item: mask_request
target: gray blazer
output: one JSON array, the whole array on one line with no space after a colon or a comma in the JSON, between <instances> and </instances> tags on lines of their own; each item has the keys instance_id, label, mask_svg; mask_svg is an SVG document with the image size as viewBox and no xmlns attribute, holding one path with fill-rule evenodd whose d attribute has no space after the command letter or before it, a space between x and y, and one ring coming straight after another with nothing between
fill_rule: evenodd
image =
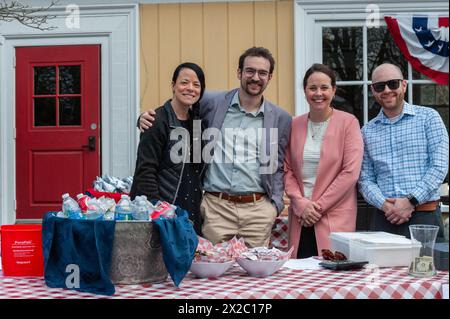
<instances>
[{"instance_id":1,"label":"gray blazer","mask_svg":"<svg viewBox=\"0 0 450 319\"><path fill-rule=\"evenodd\" d=\"M262 185L266 192L275 204L279 215L284 208L283 196L284 192L284 183L283 179L284 169L284 155L289 138L291 129L291 115L279 107L266 100L265 101L264 119L263 126L267 132L264 137L265 143L265 156L262 156L261 173ZM205 92L200 102L200 116L202 120L202 125L205 129L210 128L216 128L220 130L223 124L226 113L233 97L238 89L234 89L227 92Z\"/></svg>"}]
</instances>

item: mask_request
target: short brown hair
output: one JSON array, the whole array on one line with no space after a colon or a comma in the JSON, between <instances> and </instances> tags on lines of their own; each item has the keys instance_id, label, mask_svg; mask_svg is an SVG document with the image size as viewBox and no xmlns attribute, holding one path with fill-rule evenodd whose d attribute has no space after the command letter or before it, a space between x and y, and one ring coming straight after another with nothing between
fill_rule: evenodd
<instances>
[{"instance_id":1,"label":"short brown hair","mask_svg":"<svg viewBox=\"0 0 450 319\"><path fill-rule=\"evenodd\" d=\"M336 87L336 77L334 71L329 67L327 65L321 64L315 63L317 64L314 64L307 70L303 79L303 88L306 89L307 82L309 78L313 73L318 72L323 73L330 77L332 87Z\"/></svg>"},{"instance_id":2,"label":"short brown hair","mask_svg":"<svg viewBox=\"0 0 450 319\"><path fill-rule=\"evenodd\" d=\"M267 48L261 47L252 47L248 49L240 56L239 61L239 69L243 71L243 67L245 58L250 56L253 57L261 57L266 59L270 62L270 66L269 73L272 74L275 66L275 61L271 53Z\"/></svg>"}]
</instances>

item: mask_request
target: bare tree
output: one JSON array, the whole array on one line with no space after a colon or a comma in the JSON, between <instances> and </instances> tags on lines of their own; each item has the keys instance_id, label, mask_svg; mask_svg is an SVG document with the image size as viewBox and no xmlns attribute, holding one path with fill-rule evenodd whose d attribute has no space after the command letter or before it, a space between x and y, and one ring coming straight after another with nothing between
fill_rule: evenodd
<instances>
[{"instance_id":1,"label":"bare tree","mask_svg":"<svg viewBox=\"0 0 450 319\"><path fill-rule=\"evenodd\" d=\"M0 21L11 22L15 20L28 27L34 28L40 30L51 30L56 27L46 26L47 21L56 17L51 15L46 14L42 14L55 5L60 1L58 0L52 0L48 6L35 8L30 5L23 4L19 1L15 0L12 1L0 0Z\"/></svg>"}]
</instances>

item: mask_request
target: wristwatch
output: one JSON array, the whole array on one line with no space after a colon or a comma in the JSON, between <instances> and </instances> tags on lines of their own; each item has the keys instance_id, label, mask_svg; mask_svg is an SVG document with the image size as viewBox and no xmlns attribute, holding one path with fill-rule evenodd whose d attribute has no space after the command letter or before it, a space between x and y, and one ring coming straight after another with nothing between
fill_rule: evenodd
<instances>
[{"instance_id":1,"label":"wristwatch","mask_svg":"<svg viewBox=\"0 0 450 319\"><path fill-rule=\"evenodd\" d=\"M415 207L419 204L418 200L411 194L407 195L407 198L411 204Z\"/></svg>"}]
</instances>

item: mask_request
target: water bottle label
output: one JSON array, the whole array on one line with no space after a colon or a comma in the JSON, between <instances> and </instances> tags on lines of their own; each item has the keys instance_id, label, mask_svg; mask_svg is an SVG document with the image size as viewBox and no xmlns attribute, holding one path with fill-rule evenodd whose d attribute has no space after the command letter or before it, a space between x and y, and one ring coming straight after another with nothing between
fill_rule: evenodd
<instances>
[{"instance_id":1,"label":"water bottle label","mask_svg":"<svg viewBox=\"0 0 450 319\"><path fill-rule=\"evenodd\" d=\"M68 218L75 219L83 219L83 217L80 211L74 210L69 210L68 213Z\"/></svg>"},{"instance_id":2,"label":"water bottle label","mask_svg":"<svg viewBox=\"0 0 450 319\"><path fill-rule=\"evenodd\" d=\"M132 214L130 213L126 213L116 212L116 214L115 219L118 220L133 220Z\"/></svg>"},{"instance_id":3,"label":"water bottle label","mask_svg":"<svg viewBox=\"0 0 450 319\"><path fill-rule=\"evenodd\" d=\"M90 197L86 195L85 195L79 199L77 203L82 211L85 212L88 210L88 202L90 199Z\"/></svg>"}]
</instances>

